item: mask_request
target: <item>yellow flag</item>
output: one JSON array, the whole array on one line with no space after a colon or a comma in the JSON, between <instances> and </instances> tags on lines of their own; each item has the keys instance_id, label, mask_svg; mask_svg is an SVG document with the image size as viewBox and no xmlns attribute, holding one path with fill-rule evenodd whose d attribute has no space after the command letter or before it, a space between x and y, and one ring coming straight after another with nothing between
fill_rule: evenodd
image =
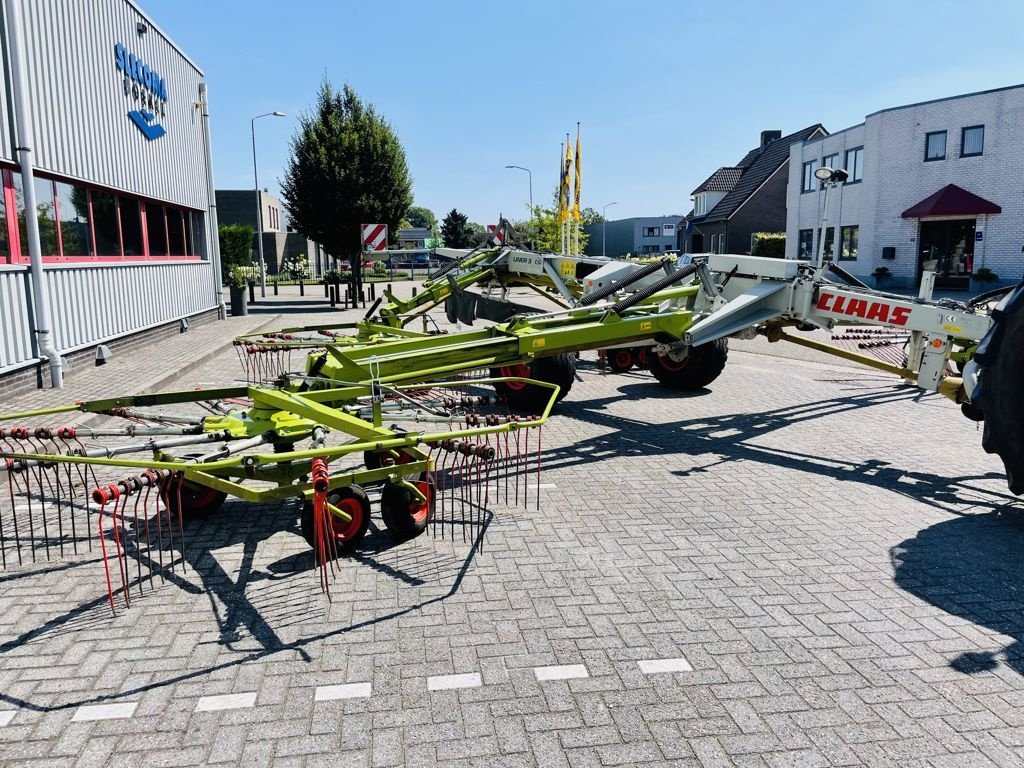
<instances>
[{"instance_id":1,"label":"yellow flag","mask_svg":"<svg viewBox=\"0 0 1024 768\"><path fill-rule=\"evenodd\" d=\"M573 214L573 218L576 223L581 223L581 218L580 200L581 194L581 154L580 133L579 124L578 124L575 161L575 181Z\"/></svg>"},{"instance_id":2,"label":"yellow flag","mask_svg":"<svg viewBox=\"0 0 1024 768\"><path fill-rule=\"evenodd\" d=\"M572 148L567 136L566 149L562 179L562 186L560 192L560 204L561 214L560 219L561 223L568 223L570 212L570 176L572 172L572 165L573 161Z\"/></svg>"}]
</instances>

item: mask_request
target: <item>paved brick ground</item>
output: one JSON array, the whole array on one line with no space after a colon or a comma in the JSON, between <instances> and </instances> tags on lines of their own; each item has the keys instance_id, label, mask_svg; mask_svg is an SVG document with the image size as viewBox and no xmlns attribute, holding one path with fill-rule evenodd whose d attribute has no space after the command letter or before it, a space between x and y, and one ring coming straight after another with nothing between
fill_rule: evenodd
<instances>
[{"instance_id":1,"label":"paved brick ground","mask_svg":"<svg viewBox=\"0 0 1024 768\"><path fill-rule=\"evenodd\" d=\"M540 507L495 505L482 552L460 539L424 537L395 546L383 531L372 530L360 552L340 564L330 604L322 595L291 504L256 506L231 501L213 519L187 528L186 568L110 618L100 562L88 556L0 573L0 765L460 765L1019 766L1024 764L1024 519L975 429L951 403L839 365L783 358L736 346L724 375L706 392L683 397L660 390L646 374L603 375L587 354L572 393L546 431ZM227 350L175 379L176 388L215 383L239 375L233 350ZM309 305L300 305L286 319L306 320Z\"/></svg>"}]
</instances>

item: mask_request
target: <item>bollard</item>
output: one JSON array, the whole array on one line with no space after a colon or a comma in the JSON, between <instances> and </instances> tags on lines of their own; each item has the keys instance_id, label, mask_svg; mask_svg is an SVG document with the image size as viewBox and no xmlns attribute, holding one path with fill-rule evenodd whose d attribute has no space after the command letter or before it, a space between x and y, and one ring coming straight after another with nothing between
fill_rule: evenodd
<instances>
[{"instance_id":1,"label":"bollard","mask_svg":"<svg viewBox=\"0 0 1024 768\"><path fill-rule=\"evenodd\" d=\"M335 307L337 303L337 296L335 286L331 285L329 288L329 299L331 307Z\"/></svg>"},{"instance_id":2,"label":"bollard","mask_svg":"<svg viewBox=\"0 0 1024 768\"><path fill-rule=\"evenodd\" d=\"M344 295L344 309L349 309L350 293L349 289L346 289Z\"/></svg>"},{"instance_id":3,"label":"bollard","mask_svg":"<svg viewBox=\"0 0 1024 768\"><path fill-rule=\"evenodd\" d=\"M360 287L359 294L359 301L364 309L366 305L366 300L365 291Z\"/></svg>"},{"instance_id":4,"label":"bollard","mask_svg":"<svg viewBox=\"0 0 1024 768\"><path fill-rule=\"evenodd\" d=\"M393 293L392 289L392 285L393 284L389 283L387 285L387 292L388 294L392 294Z\"/></svg>"},{"instance_id":5,"label":"bollard","mask_svg":"<svg viewBox=\"0 0 1024 768\"><path fill-rule=\"evenodd\" d=\"M249 303L255 303L255 284L251 281L248 285L249 291Z\"/></svg>"},{"instance_id":6,"label":"bollard","mask_svg":"<svg viewBox=\"0 0 1024 768\"><path fill-rule=\"evenodd\" d=\"M414 285L412 288L412 297L415 297L417 294L417 289Z\"/></svg>"},{"instance_id":7,"label":"bollard","mask_svg":"<svg viewBox=\"0 0 1024 768\"><path fill-rule=\"evenodd\" d=\"M303 280L300 279L299 283L300 295L300 296L304 296L304 284Z\"/></svg>"},{"instance_id":8,"label":"bollard","mask_svg":"<svg viewBox=\"0 0 1024 768\"><path fill-rule=\"evenodd\" d=\"M376 300L376 291L375 284L371 283L369 287L370 294L370 298L371 302Z\"/></svg>"},{"instance_id":9,"label":"bollard","mask_svg":"<svg viewBox=\"0 0 1024 768\"><path fill-rule=\"evenodd\" d=\"M277 296L278 294L279 296L279 286L277 281L275 280L273 284L273 295Z\"/></svg>"},{"instance_id":10,"label":"bollard","mask_svg":"<svg viewBox=\"0 0 1024 768\"><path fill-rule=\"evenodd\" d=\"M325 298L329 298L330 292L329 294L330 286L330 285L326 278L324 279L325 297Z\"/></svg>"}]
</instances>

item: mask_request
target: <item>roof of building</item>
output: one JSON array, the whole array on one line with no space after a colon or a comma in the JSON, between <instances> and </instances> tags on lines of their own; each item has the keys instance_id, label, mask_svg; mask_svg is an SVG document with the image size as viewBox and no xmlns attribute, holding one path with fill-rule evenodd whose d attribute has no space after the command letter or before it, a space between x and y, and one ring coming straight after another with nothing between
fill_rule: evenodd
<instances>
[{"instance_id":1,"label":"roof of building","mask_svg":"<svg viewBox=\"0 0 1024 768\"><path fill-rule=\"evenodd\" d=\"M740 178L743 172L743 167L722 167L717 170L690 194L695 195L704 192L729 192Z\"/></svg>"},{"instance_id":2,"label":"roof of building","mask_svg":"<svg viewBox=\"0 0 1024 768\"><path fill-rule=\"evenodd\" d=\"M801 130L770 142L765 146L747 153L740 163L742 173L739 179L732 188L713 209L704 216L694 217L691 221L719 221L729 219L750 197L759 188L789 159L789 149L792 144L803 142L818 131L825 132L824 128L819 122Z\"/></svg>"},{"instance_id":3,"label":"roof of building","mask_svg":"<svg viewBox=\"0 0 1024 768\"><path fill-rule=\"evenodd\" d=\"M748 167L759 154L761 153L762 147L756 147L748 152L736 165L742 169Z\"/></svg>"},{"instance_id":4,"label":"roof of building","mask_svg":"<svg viewBox=\"0 0 1024 768\"><path fill-rule=\"evenodd\" d=\"M903 212L900 217L907 219L934 216L942 216L996 214L1001 213L1001 207L954 184L949 184L939 190Z\"/></svg>"}]
</instances>

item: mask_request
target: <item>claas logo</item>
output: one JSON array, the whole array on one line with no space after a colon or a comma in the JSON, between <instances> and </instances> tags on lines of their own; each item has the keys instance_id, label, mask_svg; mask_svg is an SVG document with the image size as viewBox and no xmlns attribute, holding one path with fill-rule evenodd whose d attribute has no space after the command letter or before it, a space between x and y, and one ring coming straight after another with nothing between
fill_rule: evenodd
<instances>
[{"instance_id":1,"label":"claas logo","mask_svg":"<svg viewBox=\"0 0 1024 768\"><path fill-rule=\"evenodd\" d=\"M816 306L818 310L895 325L902 326L908 322L911 311L910 307L895 306L879 301L870 301L866 299L850 298L833 294L822 292Z\"/></svg>"}]
</instances>

